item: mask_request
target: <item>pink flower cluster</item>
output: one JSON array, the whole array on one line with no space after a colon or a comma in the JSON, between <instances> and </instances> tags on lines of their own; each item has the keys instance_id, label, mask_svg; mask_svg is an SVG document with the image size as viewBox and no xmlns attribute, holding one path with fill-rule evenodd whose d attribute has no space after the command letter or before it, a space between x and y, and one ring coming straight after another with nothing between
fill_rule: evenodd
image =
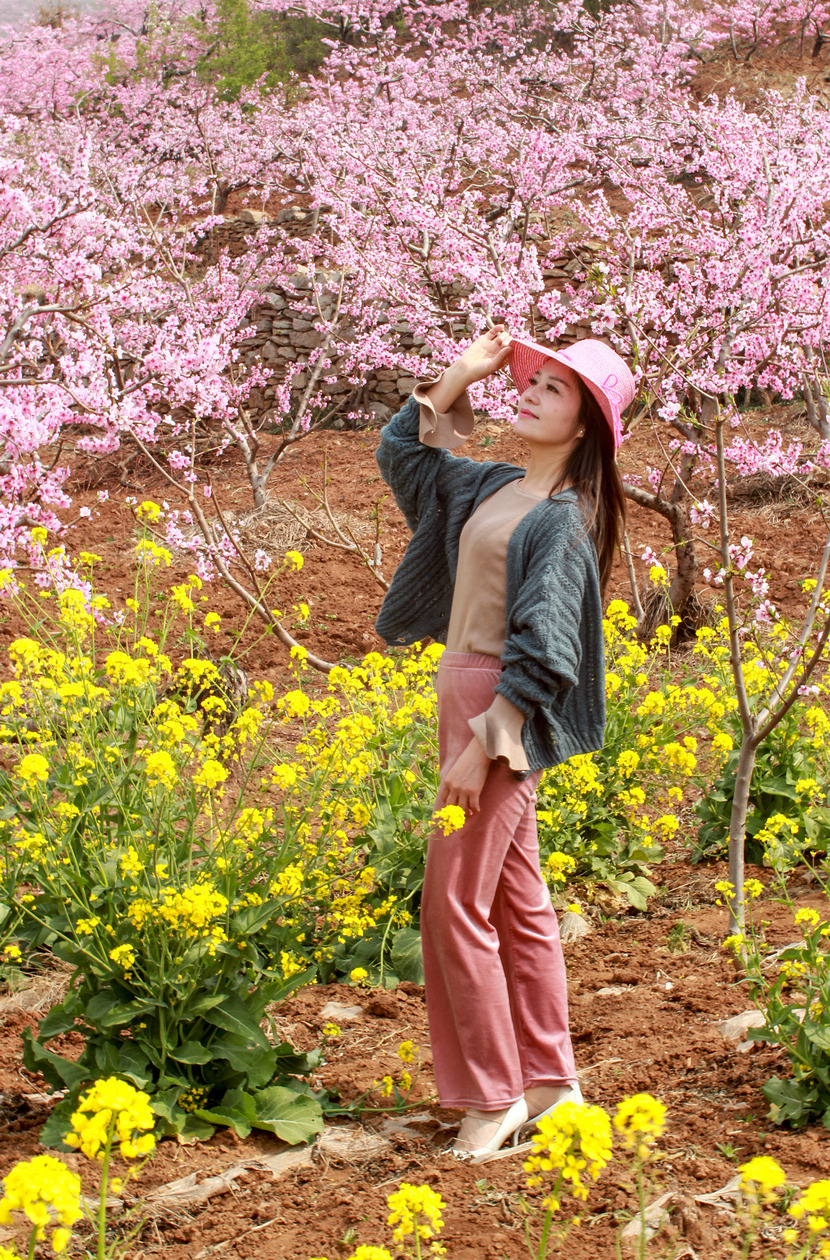
<instances>
[{"instance_id":1,"label":"pink flower cluster","mask_svg":"<svg viewBox=\"0 0 830 1260\"><path fill-rule=\"evenodd\" d=\"M514 332L562 334L581 321L631 356L655 417L675 433L681 458L712 459L712 410L762 389L788 398L807 390L821 420L826 373L822 350L830 335L829 126L826 109L802 87L787 96L762 91L750 109L732 97L695 103L687 88L699 62L726 55L744 61L773 42L807 53L828 28L830 0L744 0L701 6L690 0L637 0L591 16L579 0L525 4L522 17L485 10L471 21L466 0L395 5L389 0L252 0L269 14L306 12L320 24L328 51L323 71L306 83L264 93L255 85L236 101L221 99L197 70L222 14L211 0L121 0L113 11L5 33L0 53L0 564L13 563L35 520L57 530L64 474L48 457L65 435L89 458L115 451L127 434L148 448L185 494L203 478L199 444L241 449L255 493L262 493L270 468L263 422L304 431L331 414L333 381L361 383L378 366L419 376L431 360L442 363L491 322L504 319ZM301 388L270 363L250 363L242 324L271 290L293 294L292 316L319 334ZM261 208L300 201L314 214L302 238L269 221L236 258L216 245L228 198L240 189ZM804 466L803 444L770 432L761 444L738 432L726 454L736 472L789 473ZM505 382L490 380L473 389L474 403L505 419L514 409ZM201 544L175 526L176 544L199 550L203 575L212 573L211 551L235 562L231 540ZM270 414L251 419L251 390L272 388ZM551 256L571 258L564 278L545 274ZM694 522L707 529L716 509L703 501ZM665 473L653 467L647 481L660 494Z\"/></svg>"}]
</instances>

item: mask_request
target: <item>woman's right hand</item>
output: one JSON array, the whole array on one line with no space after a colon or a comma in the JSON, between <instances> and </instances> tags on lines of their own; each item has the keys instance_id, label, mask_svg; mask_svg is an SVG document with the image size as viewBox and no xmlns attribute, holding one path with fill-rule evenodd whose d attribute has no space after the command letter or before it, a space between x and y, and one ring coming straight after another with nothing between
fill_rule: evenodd
<instances>
[{"instance_id":1,"label":"woman's right hand","mask_svg":"<svg viewBox=\"0 0 830 1260\"><path fill-rule=\"evenodd\" d=\"M469 382L481 380L494 373L506 365L510 352L510 336L505 329L504 324L495 326L476 339L453 364L453 368Z\"/></svg>"}]
</instances>

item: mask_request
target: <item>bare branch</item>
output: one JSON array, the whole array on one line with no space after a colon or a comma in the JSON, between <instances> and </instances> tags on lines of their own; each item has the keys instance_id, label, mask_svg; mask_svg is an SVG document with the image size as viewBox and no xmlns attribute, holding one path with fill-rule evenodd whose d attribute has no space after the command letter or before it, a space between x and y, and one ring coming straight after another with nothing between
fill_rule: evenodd
<instances>
[{"instance_id":1,"label":"bare branch","mask_svg":"<svg viewBox=\"0 0 830 1260\"><path fill-rule=\"evenodd\" d=\"M628 532L624 530L622 544L627 566L632 598L638 625L642 625L644 618L644 610L640 598L639 589Z\"/></svg>"}]
</instances>

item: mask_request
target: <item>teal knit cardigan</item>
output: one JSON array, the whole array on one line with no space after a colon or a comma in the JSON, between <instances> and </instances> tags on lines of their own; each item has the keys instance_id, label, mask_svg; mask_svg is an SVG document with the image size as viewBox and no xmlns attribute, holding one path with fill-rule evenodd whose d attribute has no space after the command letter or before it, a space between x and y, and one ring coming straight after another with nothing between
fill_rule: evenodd
<instances>
[{"instance_id":1,"label":"teal knit cardigan","mask_svg":"<svg viewBox=\"0 0 830 1260\"><path fill-rule=\"evenodd\" d=\"M537 503L519 522L508 544L506 579L506 630L501 675L496 689L523 713L522 741L531 771L556 766L574 755L598 750L603 745L605 722L604 650L600 585L596 551L572 489ZM413 397L381 431L377 462L413 535L384 600L375 627L387 644L401 647L427 637L444 643L448 629L462 527L479 504L502 486L525 475L523 469L506 463L478 462L423 445L419 439L419 405Z\"/></svg>"}]
</instances>

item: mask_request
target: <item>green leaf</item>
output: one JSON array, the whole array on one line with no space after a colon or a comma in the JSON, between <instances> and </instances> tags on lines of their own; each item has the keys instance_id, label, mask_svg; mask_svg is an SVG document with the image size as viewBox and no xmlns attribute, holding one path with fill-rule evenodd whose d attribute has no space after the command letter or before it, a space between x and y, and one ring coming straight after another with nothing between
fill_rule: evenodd
<instances>
[{"instance_id":1,"label":"green leaf","mask_svg":"<svg viewBox=\"0 0 830 1260\"><path fill-rule=\"evenodd\" d=\"M235 917L235 922L238 933L243 936L248 936L252 935L274 918L278 911L275 903L271 901L259 906L251 906L239 911Z\"/></svg>"},{"instance_id":2,"label":"green leaf","mask_svg":"<svg viewBox=\"0 0 830 1260\"><path fill-rule=\"evenodd\" d=\"M193 998L188 1004L187 1014L192 1017L203 1015L217 1006L223 1001L223 995L215 993L206 993Z\"/></svg>"},{"instance_id":3,"label":"green leaf","mask_svg":"<svg viewBox=\"0 0 830 1260\"><path fill-rule=\"evenodd\" d=\"M424 984L424 973L420 931L411 927L404 927L397 932L393 939L390 955L392 966L399 977L404 980L419 984Z\"/></svg>"},{"instance_id":4,"label":"green leaf","mask_svg":"<svg viewBox=\"0 0 830 1260\"><path fill-rule=\"evenodd\" d=\"M178 1105L178 1098L181 1091L178 1087L151 1095L150 1106L152 1110L164 1123L165 1132L169 1134L181 1132L186 1119L186 1113Z\"/></svg>"},{"instance_id":5,"label":"green leaf","mask_svg":"<svg viewBox=\"0 0 830 1260\"><path fill-rule=\"evenodd\" d=\"M77 1105L77 1092L73 1091L71 1095L59 1102L53 1109L40 1131L39 1140L42 1146L52 1148L60 1148L67 1151L71 1149L65 1146L63 1139L71 1128L71 1116Z\"/></svg>"},{"instance_id":6,"label":"green leaf","mask_svg":"<svg viewBox=\"0 0 830 1260\"><path fill-rule=\"evenodd\" d=\"M239 1138L246 1138L256 1124L256 1108L253 1096L242 1089L237 1088L227 1092L219 1103L208 1108L197 1109L193 1114L201 1120L214 1124L229 1127Z\"/></svg>"},{"instance_id":7,"label":"green leaf","mask_svg":"<svg viewBox=\"0 0 830 1260\"><path fill-rule=\"evenodd\" d=\"M821 1025L808 1018L804 1018L802 1025L802 1030L811 1044L821 1050L830 1053L830 1025Z\"/></svg>"},{"instance_id":8,"label":"green leaf","mask_svg":"<svg viewBox=\"0 0 830 1260\"><path fill-rule=\"evenodd\" d=\"M74 1002L70 1011L66 1007L66 1002L52 1008L46 1016L38 1022L38 1037L44 1041L60 1036L72 1029L75 1023Z\"/></svg>"},{"instance_id":9,"label":"green leaf","mask_svg":"<svg viewBox=\"0 0 830 1260\"><path fill-rule=\"evenodd\" d=\"M101 991L94 996L85 1007L84 1018L89 1025L101 1031L117 1027L127 1027L140 1016L152 1010L152 1005L146 1002L121 1002L109 992Z\"/></svg>"},{"instance_id":10,"label":"green leaf","mask_svg":"<svg viewBox=\"0 0 830 1260\"><path fill-rule=\"evenodd\" d=\"M153 1082L153 1078L148 1058L135 1043L126 1042L121 1045L118 1057L118 1064L117 1071L119 1075L127 1077L138 1089L144 1089Z\"/></svg>"},{"instance_id":11,"label":"green leaf","mask_svg":"<svg viewBox=\"0 0 830 1260\"><path fill-rule=\"evenodd\" d=\"M275 1085L259 1091L253 1095L255 1110L255 1127L271 1132L284 1141L290 1144L306 1143L323 1128L322 1110L318 1101L305 1095L300 1095L285 1087Z\"/></svg>"},{"instance_id":12,"label":"green leaf","mask_svg":"<svg viewBox=\"0 0 830 1260\"><path fill-rule=\"evenodd\" d=\"M215 1131L215 1124L205 1121L202 1115L195 1113L184 1113L184 1120L179 1132L181 1138L202 1142L212 1137Z\"/></svg>"},{"instance_id":13,"label":"green leaf","mask_svg":"<svg viewBox=\"0 0 830 1260\"><path fill-rule=\"evenodd\" d=\"M809 1088L798 1082L773 1077L762 1086L761 1092L770 1104L769 1116L773 1123L780 1125L789 1123L798 1128L804 1127L808 1122L817 1100L817 1091L813 1088Z\"/></svg>"},{"instance_id":14,"label":"green leaf","mask_svg":"<svg viewBox=\"0 0 830 1260\"><path fill-rule=\"evenodd\" d=\"M35 1039L31 1029L26 1028L22 1034L24 1044L23 1057L24 1064L30 1071L40 1072L50 1084L63 1088L71 1089L75 1086L82 1084L90 1079L89 1069L84 1067L49 1050Z\"/></svg>"},{"instance_id":15,"label":"green leaf","mask_svg":"<svg viewBox=\"0 0 830 1260\"><path fill-rule=\"evenodd\" d=\"M223 997L220 1004L204 1014L205 1020L227 1031L244 1037L264 1049L270 1049L270 1044L244 1001L235 995L230 994Z\"/></svg>"},{"instance_id":16,"label":"green leaf","mask_svg":"<svg viewBox=\"0 0 830 1260\"><path fill-rule=\"evenodd\" d=\"M119 1057L117 1044L114 1038L103 1042L88 1044L87 1049L93 1048L93 1057L96 1069L95 1073L96 1077L108 1077L114 1074L118 1069Z\"/></svg>"},{"instance_id":17,"label":"green leaf","mask_svg":"<svg viewBox=\"0 0 830 1260\"><path fill-rule=\"evenodd\" d=\"M249 1086L255 1089L266 1085L274 1078L277 1056L275 1048L271 1046L265 1051L258 1047L252 1047L242 1042L227 1037L218 1039L210 1045L212 1059L227 1061L235 1072L244 1073Z\"/></svg>"},{"instance_id":18,"label":"green leaf","mask_svg":"<svg viewBox=\"0 0 830 1260\"><path fill-rule=\"evenodd\" d=\"M169 1056L178 1062L200 1065L210 1062L214 1055L214 1050L194 1041L186 1041L174 1049L169 1050Z\"/></svg>"}]
</instances>

